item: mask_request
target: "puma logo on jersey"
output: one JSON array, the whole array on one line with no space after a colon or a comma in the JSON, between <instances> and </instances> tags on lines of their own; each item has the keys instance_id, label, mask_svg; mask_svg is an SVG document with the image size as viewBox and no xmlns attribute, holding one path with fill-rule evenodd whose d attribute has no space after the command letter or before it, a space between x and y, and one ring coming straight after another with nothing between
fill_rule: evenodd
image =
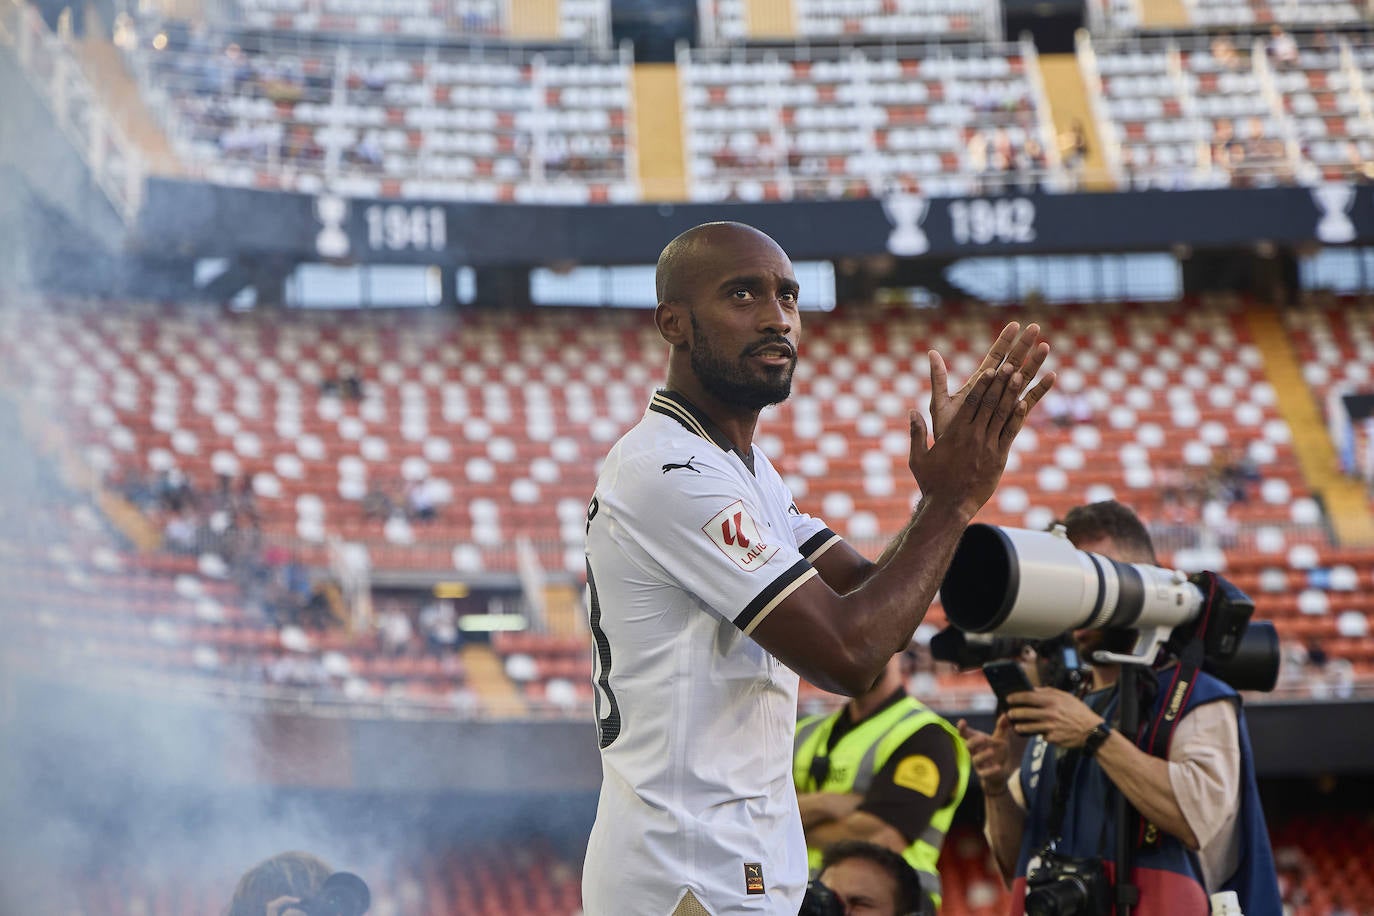
<instances>
[{"instance_id":1,"label":"puma logo on jersey","mask_svg":"<svg viewBox=\"0 0 1374 916\"><path fill-rule=\"evenodd\" d=\"M757 895L767 893L764 881L762 863L745 862L744 867L746 895Z\"/></svg>"},{"instance_id":2,"label":"puma logo on jersey","mask_svg":"<svg viewBox=\"0 0 1374 916\"><path fill-rule=\"evenodd\" d=\"M742 500L736 500L716 514L703 528L703 532L741 569L751 572L764 566L781 549L778 544L765 541L756 522L746 509Z\"/></svg>"},{"instance_id":3,"label":"puma logo on jersey","mask_svg":"<svg viewBox=\"0 0 1374 916\"><path fill-rule=\"evenodd\" d=\"M685 463L666 463L662 465L662 473L667 474L670 470L679 469L687 469L699 474L702 472L691 463L694 461L695 456L691 456Z\"/></svg>"}]
</instances>

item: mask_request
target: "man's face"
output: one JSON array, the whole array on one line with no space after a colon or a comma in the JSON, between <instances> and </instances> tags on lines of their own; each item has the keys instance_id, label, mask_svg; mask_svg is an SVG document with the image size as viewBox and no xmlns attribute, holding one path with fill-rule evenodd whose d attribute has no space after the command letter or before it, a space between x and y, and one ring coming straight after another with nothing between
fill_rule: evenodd
<instances>
[{"instance_id":1,"label":"man's face","mask_svg":"<svg viewBox=\"0 0 1374 916\"><path fill-rule=\"evenodd\" d=\"M797 285L790 261L777 245L764 235L742 232L730 233L727 240L714 240L692 279L690 300L686 302L692 334L690 359L692 371L707 391L726 404L752 410L783 402L789 395L800 333Z\"/></svg>"},{"instance_id":2,"label":"man's face","mask_svg":"<svg viewBox=\"0 0 1374 916\"><path fill-rule=\"evenodd\" d=\"M825 869L820 879L844 904L846 916L897 916L897 899L898 889L892 875L876 864L860 857L840 861Z\"/></svg>"}]
</instances>

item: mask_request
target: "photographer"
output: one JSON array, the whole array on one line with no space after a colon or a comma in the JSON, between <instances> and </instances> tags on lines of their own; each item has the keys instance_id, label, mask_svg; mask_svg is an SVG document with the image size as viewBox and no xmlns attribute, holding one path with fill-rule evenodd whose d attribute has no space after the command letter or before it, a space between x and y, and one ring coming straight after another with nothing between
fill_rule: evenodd
<instances>
[{"instance_id":1,"label":"photographer","mask_svg":"<svg viewBox=\"0 0 1374 916\"><path fill-rule=\"evenodd\" d=\"M847 916L924 916L937 912L924 893L916 874L896 852L875 844L853 840L835 844L825 849L822 868L818 880L836 899L830 911Z\"/></svg>"},{"instance_id":2,"label":"photographer","mask_svg":"<svg viewBox=\"0 0 1374 916\"><path fill-rule=\"evenodd\" d=\"M371 896L365 882L355 874L335 871L318 857L304 852L284 852L271 857L253 867L240 878L227 911L227 916L362 916L370 908Z\"/></svg>"},{"instance_id":3,"label":"photographer","mask_svg":"<svg viewBox=\"0 0 1374 916\"><path fill-rule=\"evenodd\" d=\"M1150 755L1113 726L1120 721L1119 666L1093 660L1094 650L1125 651L1134 641L1133 631L1089 630L1074 634L1080 655L1092 668L1092 682L1084 700L1052 686L1010 694L1008 712L999 718L992 736L959 723L986 799L988 839L1001 870L1013 888L1013 913L1024 911L1028 872L1069 859L1069 868L1104 869L1103 888L1111 887L1116 830L1112 801L1118 791L1140 818L1130 833L1135 839L1131 880L1140 893L1135 912L1142 914L1206 914L1209 895L1225 890L1236 891L1245 916L1278 916L1282 909L1238 694L1221 680L1199 671L1191 690L1175 690L1173 659L1160 657L1140 699L1142 736L1165 720L1175 729L1165 758ZM1130 510L1114 501L1071 510L1063 522L1073 546L1120 562L1156 565L1147 530ZM1088 894L1091 903L1072 912L1110 912L1112 893ZM1008 749L1015 735L1032 736L1017 770Z\"/></svg>"},{"instance_id":4,"label":"photographer","mask_svg":"<svg viewBox=\"0 0 1374 916\"><path fill-rule=\"evenodd\" d=\"M275 855L253 867L240 878L228 911L228 916L295 916L298 912L292 905L315 895L334 871L329 865L317 857L305 852L286 852Z\"/></svg>"}]
</instances>

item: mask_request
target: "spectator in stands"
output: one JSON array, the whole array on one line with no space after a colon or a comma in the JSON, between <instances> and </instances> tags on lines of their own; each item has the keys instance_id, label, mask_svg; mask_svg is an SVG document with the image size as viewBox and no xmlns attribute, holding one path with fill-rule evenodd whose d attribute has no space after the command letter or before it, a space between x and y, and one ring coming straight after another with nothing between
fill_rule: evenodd
<instances>
[{"instance_id":1,"label":"spectator in stands","mask_svg":"<svg viewBox=\"0 0 1374 916\"><path fill-rule=\"evenodd\" d=\"M386 654L396 656L409 654L413 644L414 630L409 616L401 606L394 602L389 602L377 620L381 649Z\"/></svg>"},{"instance_id":2,"label":"spectator in stands","mask_svg":"<svg viewBox=\"0 0 1374 916\"><path fill-rule=\"evenodd\" d=\"M379 168L384 164L385 154L374 132L369 131L348 151L345 157L350 163L368 168ZM361 398L360 392L355 398Z\"/></svg>"},{"instance_id":3,"label":"spectator in stands","mask_svg":"<svg viewBox=\"0 0 1374 916\"><path fill-rule=\"evenodd\" d=\"M1297 43L1290 33L1286 32L1278 23L1271 25L1267 49L1271 61L1278 69L1289 69L1297 66L1299 62L1299 49Z\"/></svg>"},{"instance_id":4,"label":"spectator in stands","mask_svg":"<svg viewBox=\"0 0 1374 916\"><path fill-rule=\"evenodd\" d=\"M1246 122L1246 131L1243 143L1245 159L1253 173L1257 172L1268 184L1274 180L1285 181L1292 176L1287 174L1285 149L1282 141L1276 137L1267 136L1265 121L1259 117L1250 117Z\"/></svg>"},{"instance_id":5,"label":"spectator in stands","mask_svg":"<svg viewBox=\"0 0 1374 916\"><path fill-rule=\"evenodd\" d=\"M1211 56L1223 69L1235 72L1243 70L1247 65L1245 57L1237 48L1230 36L1225 34L1218 34L1211 39L1210 48Z\"/></svg>"},{"instance_id":6,"label":"spectator in stands","mask_svg":"<svg viewBox=\"0 0 1374 916\"><path fill-rule=\"evenodd\" d=\"M796 506L782 479L753 442L760 412L789 396L800 332L799 289L789 257L764 233L739 223L710 223L690 229L666 245L657 264L655 326L669 347L666 387L653 395L643 419L610 450L587 512L586 547L603 782L583 872L583 905L588 913L793 913L801 902L807 875L805 845L790 770L798 675L847 695L865 693L923 618L964 527L995 489L1016 433L1054 378L1031 384L1048 351L1035 326L1008 325L966 387L950 397L944 360L931 351L933 446L920 412L909 411L910 467L924 496L912 520L875 564Z\"/></svg>"},{"instance_id":7,"label":"spectator in stands","mask_svg":"<svg viewBox=\"0 0 1374 916\"><path fill-rule=\"evenodd\" d=\"M1347 180L1360 184L1368 184L1374 181L1374 162L1362 154L1359 144L1352 139L1346 141L1344 148Z\"/></svg>"},{"instance_id":8,"label":"spectator in stands","mask_svg":"<svg viewBox=\"0 0 1374 916\"><path fill-rule=\"evenodd\" d=\"M1007 185L1005 179L1017 166L1017 149L1011 138L1010 132L1004 127L999 127L994 130L990 143L988 158L988 170L994 178L990 193L999 194L1005 192Z\"/></svg>"},{"instance_id":9,"label":"spectator in stands","mask_svg":"<svg viewBox=\"0 0 1374 916\"><path fill-rule=\"evenodd\" d=\"M1060 132L1058 139L1059 151L1062 163L1071 183L1071 190L1077 190L1081 185L1083 172L1090 149L1086 129L1081 119L1074 118L1069 129ZM1127 149L1122 149L1123 167L1127 164Z\"/></svg>"},{"instance_id":10,"label":"spectator in stands","mask_svg":"<svg viewBox=\"0 0 1374 916\"><path fill-rule=\"evenodd\" d=\"M195 515L188 506L170 515L164 527L164 547L175 553L192 554L197 552L197 534L198 528Z\"/></svg>"},{"instance_id":11,"label":"spectator in stands","mask_svg":"<svg viewBox=\"0 0 1374 916\"><path fill-rule=\"evenodd\" d=\"M380 483L373 481L370 486L362 502L365 517L370 520L387 521L397 510L397 506L386 489Z\"/></svg>"},{"instance_id":12,"label":"spectator in stands","mask_svg":"<svg viewBox=\"0 0 1374 916\"><path fill-rule=\"evenodd\" d=\"M344 398L351 401L361 401L364 396L363 383L355 367L351 365L345 365L341 374L341 391ZM377 160L380 161L380 155Z\"/></svg>"},{"instance_id":13,"label":"spectator in stands","mask_svg":"<svg viewBox=\"0 0 1374 916\"><path fill-rule=\"evenodd\" d=\"M452 601L444 600L435 600L421 609L419 620L421 631L431 652L441 658L450 655L457 648L459 640L456 609Z\"/></svg>"},{"instance_id":14,"label":"spectator in stands","mask_svg":"<svg viewBox=\"0 0 1374 916\"><path fill-rule=\"evenodd\" d=\"M1142 915L1208 911L1208 896L1226 889L1238 892L1243 913L1281 914L1275 871L1255 781L1254 766L1238 694L1222 681L1199 671L1185 695L1174 692L1175 660L1162 655L1156 674L1157 687L1142 704L1141 723L1152 723L1151 735L1174 720L1178 723L1167 744L1167 760L1153 755L1116 729L1120 704L1116 687L1120 666L1092 660L1094 650L1132 645L1134 632L1088 630L1076 634L1079 651L1092 670L1091 690L1084 698L1048 685L1009 695L1010 710L999 717L992 736L960 724L986 799L986 832L996 860L1017 901L1023 898L1030 861L1057 835L1060 856L1111 859L1115 833L1109 800L1112 791L1120 791L1156 833L1132 854ZM1118 561L1156 565L1154 549L1144 525L1129 509L1113 501L1071 509L1063 522L1074 545ZM1007 749L1013 734L1033 736L1017 768ZM1165 872L1167 880L1146 875ZM1067 780L1067 791L1055 786Z\"/></svg>"},{"instance_id":15,"label":"spectator in stands","mask_svg":"<svg viewBox=\"0 0 1374 916\"><path fill-rule=\"evenodd\" d=\"M824 851L824 863L818 880L838 897L847 916L932 916L936 911L918 883L913 879L915 874L901 857L886 847L858 840L835 843Z\"/></svg>"},{"instance_id":16,"label":"spectator in stands","mask_svg":"<svg viewBox=\"0 0 1374 916\"><path fill-rule=\"evenodd\" d=\"M1219 119L1214 122L1210 151L1212 167L1224 176L1226 183L1236 186L1246 186L1248 181L1248 173L1246 169L1247 148L1245 143L1236 136L1234 123L1229 119Z\"/></svg>"},{"instance_id":17,"label":"spectator in stands","mask_svg":"<svg viewBox=\"0 0 1374 916\"><path fill-rule=\"evenodd\" d=\"M437 515L438 502L434 486L430 478L426 477L411 482L407 489L406 496L406 503L409 516L412 520L425 521L432 521Z\"/></svg>"},{"instance_id":18,"label":"spectator in stands","mask_svg":"<svg viewBox=\"0 0 1374 916\"><path fill-rule=\"evenodd\" d=\"M987 175L990 164L990 145L987 137L982 131L974 131L968 139L967 150L969 171L973 177L973 184L972 193L980 195L986 193Z\"/></svg>"},{"instance_id":19,"label":"spectator in stands","mask_svg":"<svg viewBox=\"0 0 1374 916\"><path fill-rule=\"evenodd\" d=\"M328 682L329 676L320 658L313 653L285 652L270 663L267 670L267 676L271 683L279 686L309 688L317 687Z\"/></svg>"},{"instance_id":20,"label":"spectator in stands","mask_svg":"<svg viewBox=\"0 0 1374 916\"><path fill-rule=\"evenodd\" d=\"M1055 426L1066 429L1078 424L1086 424L1093 422L1094 412L1091 402L1082 392L1067 393L1053 390L1046 398L1045 409L1047 419Z\"/></svg>"},{"instance_id":21,"label":"spectator in stands","mask_svg":"<svg viewBox=\"0 0 1374 916\"><path fill-rule=\"evenodd\" d=\"M1034 135L1029 133L1016 157L1016 170L1021 174L1018 184L1020 191L1027 192L1035 190L1042 182L1048 170L1048 161L1042 144Z\"/></svg>"},{"instance_id":22,"label":"spectator in stands","mask_svg":"<svg viewBox=\"0 0 1374 916\"><path fill-rule=\"evenodd\" d=\"M290 905L315 896L333 871L329 865L313 855L302 852L286 852L274 856L256 865L240 878L227 911L227 916L290 916Z\"/></svg>"},{"instance_id":23,"label":"spectator in stands","mask_svg":"<svg viewBox=\"0 0 1374 916\"><path fill-rule=\"evenodd\" d=\"M837 712L806 717L798 723L793 773L812 872L822 870L822 851L841 841L863 840L898 854L905 871L913 871L932 912L940 903L940 881L937 866L943 839L966 788L970 770L968 753L955 727L907 693L905 687L915 667L915 656L909 649L894 656L876 683L865 693L851 699Z\"/></svg>"}]
</instances>

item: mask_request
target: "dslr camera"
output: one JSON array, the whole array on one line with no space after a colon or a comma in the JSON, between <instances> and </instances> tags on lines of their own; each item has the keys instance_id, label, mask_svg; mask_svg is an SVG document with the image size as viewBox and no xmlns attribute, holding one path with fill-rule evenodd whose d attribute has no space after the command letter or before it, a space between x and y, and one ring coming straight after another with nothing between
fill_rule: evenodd
<instances>
[{"instance_id":1,"label":"dslr camera","mask_svg":"<svg viewBox=\"0 0 1374 916\"><path fill-rule=\"evenodd\" d=\"M365 882L354 873L338 872L329 876L317 894L288 908L288 912L299 911L307 916L363 916L370 907L370 892Z\"/></svg>"},{"instance_id":2,"label":"dslr camera","mask_svg":"<svg viewBox=\"0 0 1374 916\"><path fill-rule=\"evenodd\" d=\"M808 883L805 896L798 916L844 916L845 911L844 905L837 895L817 879L813 879Z\"/></svg>"},{"instance_id":3,"label":"dslr camera","mask_svg":"<svg viewBox=\"0 0 1374 916\"><path fill-rule=\"evenodd\" d=\"M1027 916L1109 916L1113 911L1111 884L1101 860L1076 858L1061 855L1046 849L1038 857L1038 865L1034 860L1028 874L1024 910Z\"/></svg>"}]
</instances>

